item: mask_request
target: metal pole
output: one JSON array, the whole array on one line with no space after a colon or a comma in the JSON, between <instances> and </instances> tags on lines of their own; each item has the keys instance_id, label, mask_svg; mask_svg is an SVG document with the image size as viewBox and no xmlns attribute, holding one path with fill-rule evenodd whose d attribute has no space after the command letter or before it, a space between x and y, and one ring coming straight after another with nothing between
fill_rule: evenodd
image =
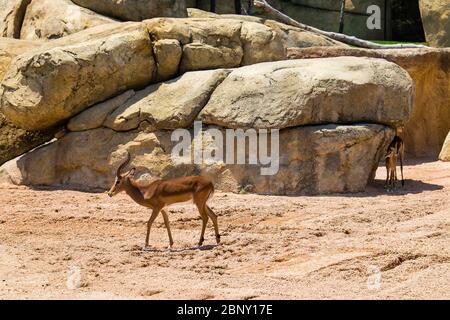
<instances>
[{"instance_id":1,"label":"metal pole","mask_svg":"<svg viewBox=\"0 0 450 320\"><path fill-rule=\"evenodd\" d=\"M391 40L393 39L392 30L392 5L390 0L385 0L385 40Z\"/></svg>"},{"instance_id":2,"label":"metal pole","mask_svg":"<svg viewBox=\"0 0 450 320\"><path fill-rule=\"evenodd\" d=\"M235 0L235 13L240 15L241 13L242 15L242 7L241 0Z\"/></svg>"},{"instance_id":3,"label":"metal pole","mask_svg":"<svg viewBox=\"0 0 450 320\"><path fill-rule=\"evenodd\" d=\"M341 0L340 17L339 33L343 33L344 31L344 22L345 6L345 0Z\"/></svg>"}]
</instances>

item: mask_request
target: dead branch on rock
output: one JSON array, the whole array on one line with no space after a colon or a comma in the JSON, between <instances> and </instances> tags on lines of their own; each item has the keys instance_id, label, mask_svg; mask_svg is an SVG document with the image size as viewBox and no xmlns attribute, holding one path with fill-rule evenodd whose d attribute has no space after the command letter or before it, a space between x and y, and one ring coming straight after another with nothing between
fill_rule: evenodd
<instances>
[{"instance_id":1,"label":"dead branch on rock","mask_svg":"<svg viewBox=\"0 0 450 320\"><path fill-rule=\"evenodd\" d=\"M256 8L262 10L268 14L275 16L280 22L309 31L315 33L323 35L337 41L351 45L363 48L376 49L392 49L415 48L429 48L423 45L409 44L395 44L389 45L377 44L369 41L363 40L353 36L349 36L339 33L324 31L299 22L293 19L285 14L274 8L265 0L258 0L254 3Z\"/></svg>"}]
</instances>

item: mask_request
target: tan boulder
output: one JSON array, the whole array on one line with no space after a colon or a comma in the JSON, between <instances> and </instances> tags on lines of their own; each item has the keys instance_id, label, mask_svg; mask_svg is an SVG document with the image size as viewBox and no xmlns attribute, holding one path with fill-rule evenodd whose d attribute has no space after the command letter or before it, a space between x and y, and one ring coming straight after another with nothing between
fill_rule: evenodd
<instances>
[{"instance_id":1,"label":"tan boulder","mask_svg":"<svg viewBox=\"0 0 450 320\"><path fill-rule=\"evenodd\" d=\"M443 145L443 147L440 153L439 158L442 161L450 161L450 131Z\"/></svg>"},{"instance_id":2,"label":"tan boulder","mask_svg":"<svg viewBox=\"0 0 450 320\"><path fill-rule=\"evenodd\" d=\"M28 6L21 30L20 38L29 40L42 39L54 39L66 36L98 25L115 22L115 20L102 16L90 10L78 6L74 4L69 0L33 0L31 4Z\"/></svg>"},{"instance_id":3,"label":"tan boulder","mask_svg":"<svg viewBox=\"0 0 450 320\"><path fill-rule=\"evenodd\" d=\"M426 38L429 45L435 47L450 47L450 0L419 0L419 4Z\"/></svg>"},{"instance_id":4,"label":"tan boulder","mask_svg":"<svg viewBox=\"0 0 450 320\"><path fill-rule=\"evenodd\" d=\"M126 21L140 21L156 17L186 17L187 15L185 0L71 0L76 4L104 15L117 18Z\"/></svg>"},{"instance_id":5,"label":"tan boulder","mask_svg":"<svg viewBox=\"0 0 450 320\"><path fill-rule=\"evenodd\" d=\"M118 108L123 105L135 95L135 90L129 90L124 93L106 101L98 104L86 110L74 117L68 122L67 127L70 131L83 131L97 128L101 127L111 113L112 113Z\"/></svg>"},{"instance_id":6,"label":"tan boulder","mask_svg":"<svg viewBox=\"0 0 450 320\"><path fill-rule=\"evenodd\" d=\"M178 72L180 63L182 56L182 49L179 41L175 39L164 39L155 42L153 48L154 53L157 64L157 80L160 81L166 80L174 77Z\"/></svg>"},{"instance_id":7,"label":"tan boulder","mask_svg":"<svg viewBox=\"0 0 450 320\"><path fill-rule=\"evenodd\" d=\"M381 58L395 63L407 70L414 81L416 89L416 97L411 118L406 124L403 134L407 153L413 156L421 157L425 156L437 158L441 149L447 134L450 130L450 49L423 49L375 50L352 48L333 48L316 47L301 49L289 49L289 55L292 59L346 56L355 56Z\"/></svg>"},{"instance_id":8,"label":"tan boulder","mask_svg":"<svg viewBox=\"0 0 450 320\"><path fill-rule=\"evenodd\" d=\"M187 9L187 13L189 18L219 18L222 16L219 14L208 11L202 10L198 8L192 7L196 4L191 4L187 3L188 8Z\"/></svg>"},{"instance_id":9,"label":"tan boulder","mask_svg":"<svg viewBox=\"0 0 450 320\"><path fill-rule=\"evenodd\" d=\"M342 57L338 58L283 61L259 64L236 69L219 86L212 95L208 103L199 116L203 122L230 128L282 128L325 123L338 123L369 122L396 125L404 124L410 117L414 95L414 85L408 73L395 64L379 59Z\"/></svg>"},{"instance_id":10,"label":"tan boulder","mask_svg":"<svg viewBox=\"0 0 450 320\"><path fill-rule=\"evenodd\" d=\"M242 65L248 65L261 62L283 60L286 56L287 41L283 38L281 34L274 29L263 24L251 22L243 22L241 29L241 37L243 44L244 54L242 62Z\"/></svg>"},{"instance_id":11,"label":"tan boulder","mask_svg":"<svg viewBox=\"0 0 450 320\"><path fill-rule=\"evenodd\" d=\"M88 109L71 119L67 126L70 131L83 131L104 126L117 131L130 131L145 125L145 131L169 130L190 127L198 114L206 104L213 91L226 77L232 71L223 69L216 70L196 71L187 73L173 80L152 85L142 90L136 92L132 90L114 98L101 103Z\"/></svg>"},{"instance_id":12,"label":"tan boulder","mask_svg":"<svg viewBox=\"0 0 450 320\"><path fill-rule=\"evenodd\" d=\"M213 70L189 72L176 79L166 82L156 84L136 93L137 94L127 101L109 115L103 125L117 131L129 131L138 128L140 124L145 122L147 127L147 131L169 130L190 127L198 114L205 105L216 87L226 78L230 71L221 69Z\"/></svg>"},{"instance_id":13,"label":"tan boulder","mask_svg":"<svg viewBox=\"0 0 450 320\"><path fill-rule=\"evenodd\" d=\"M27 7L31 2L31 0L0 0L0 36L3 37L15 38L19 38L23 21Z\"/></svg>"},{"instance_id":14,"label":"tan boulder","mask_svg":"<svg viewBox=\"0 0 450 320\"><path fill-rule=\"evenodd\" d=\"M32 132L21 129L15 126L7 120L1 112L0 115L0 165L7 161L16 157L28 151L49 140L53 137L53 130ZM42 45L42 43L34 41L24 41L8 38L0 38L0 79L2 79L13 58L22 53L28 51L35 49Z\"/></svg>"},{"instance_id":15,"label":"tan boulder","mask_svg":"<svg viewBox=\"0 0 450 320\"><path fill-rule=\"evenodd\" d=\"M138 23L124 23L101 25L54 41L36 51L23 54L13 61L1 84L0 93L1 110L10 121L21 128L36 130L53 126L89 107L128 89L147 85L152 81L155 70L155 65L149 36L142 24Z\"/></svg>"},{"instance_id":16,"label":"tan boulder","mask_svg":"<svg viewBox=\"0 0 450 320\"><path fill-rule=\"evenodd\" d=\"M165 131L150 133L136 131L118 132L104 128L70 133L61 139L27 154L0 167L0 181L21 184L63 185L88 189L98 188L107 189L113 182L115 170L123 160L127 150L133 155L131 165L137 168L136 180L143 184L151 177L167 178L201 173L212 178L219 190L237 192L242 190L264 194L316 194L342 192L356 192L364 190L365 186L373 177L382 153L393 136L393 130L381 125L369 124L359 124L346 126L334 125L316 126L285 129L280 132L279 145L280 154L278 171L273 175L261 176L261 168L266 166L260 163L240 165L219 162L198 164L181 164L172 157L171 153L176 143L172 141L170 132Z\"/></svg>"}]
</instances>

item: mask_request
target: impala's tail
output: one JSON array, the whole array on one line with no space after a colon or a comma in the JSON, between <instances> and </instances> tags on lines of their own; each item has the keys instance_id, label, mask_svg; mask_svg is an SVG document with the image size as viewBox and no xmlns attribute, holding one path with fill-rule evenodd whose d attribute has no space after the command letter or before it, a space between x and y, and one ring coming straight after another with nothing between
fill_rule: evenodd
<instances>
[{"instance_id":1,"label":"impala's tail","mask_svg":"<svg viewBox=\"0 0 450 320\"><path fill-rule=\"evenodd\" d=\"M207 198L207 199L206 203L207 202L212 199L212 198L214 195L215 190L214 192L214 186L212 186L212 187Z\"/></svg>"}]
</instances>

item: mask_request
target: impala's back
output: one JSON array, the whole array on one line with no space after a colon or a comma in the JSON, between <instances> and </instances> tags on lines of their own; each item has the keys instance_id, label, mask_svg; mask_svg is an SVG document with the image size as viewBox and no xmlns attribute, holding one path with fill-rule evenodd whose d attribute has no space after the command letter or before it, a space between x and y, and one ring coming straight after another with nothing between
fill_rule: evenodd
<instances>
[{"instance_id":1,"label":"impala's back","mask_svg":"<svg viewBox=\"0 0 450 320\"><path fill-rule=\"evenodd\" d=\"M192 176L188 177L184 177L166 180L159 180L152 183L144 193L144 198L150 200L155 200L163 203L166 205L194 200L194 196L198 200L205 203L214 191L214 187L212 181L206 177L196 176Z\"/></svg>"}]
</instances>

